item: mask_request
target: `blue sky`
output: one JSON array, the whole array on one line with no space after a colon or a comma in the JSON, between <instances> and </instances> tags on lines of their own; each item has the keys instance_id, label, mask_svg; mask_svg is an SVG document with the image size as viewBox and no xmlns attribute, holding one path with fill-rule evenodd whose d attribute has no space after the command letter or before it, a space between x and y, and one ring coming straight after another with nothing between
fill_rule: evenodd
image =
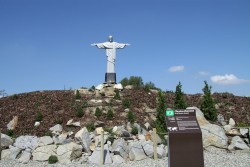
<instances>
[{"instance_id":1,"label":"blue sky","mask_svg":"<svg viewBox=\"0 0 250 167\"><path fill-rule=\"evenodd\" d=\"M173 0L158 0L154 1L140 0L127 0L123 1L115 0L52 0L0 0L0 89L4 89L9 94L28 92L39 90L47 90L76 89L82 86L89 87L103 83L106 70L106 60L105 51L89 45L95 43L106 42L109 35L113 35L114 41L122 43L130 43L131 45L117 52L116 66L117 80L131 76L141 76L144 82L152 81L158 87L164 90L174 90L179 81L183 84L183 92L192 94L201 93L205 79L211 85L213 92L230 92L236 95L245 96L250 96L250 1L246 0Z\"/></svg>"}]
</instances>

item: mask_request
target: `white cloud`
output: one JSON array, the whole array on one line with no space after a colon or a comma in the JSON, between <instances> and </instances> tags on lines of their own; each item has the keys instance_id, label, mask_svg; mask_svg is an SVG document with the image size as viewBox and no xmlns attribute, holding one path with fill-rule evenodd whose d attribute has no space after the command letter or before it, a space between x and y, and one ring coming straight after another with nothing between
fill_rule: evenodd
<instances>
[{"instance_id":1,"label":"white cloud","mask_svg":"<svg viewBox=\"0 0 250 167\"><path fill-rule=\"evenodd\" d=\"M184 71L184 68L186 67L182 66L173 66L169 68L169 72L179 72Z\"/></svg>"},{"instance_id":2,"label":"white cloud","mask_svg":"<svg viewBox=\"0 0 250 167\"><path fill-rule=\"evenodd\" d=\"M204 71L200 71L199 74L199 75L203 76L207 76L210 75L209 72Z\"/></svg>"},{"instance_id":3,"label":"white cloud","mask_svg":"<svg viewBox=\"0 0 250 167\"><path fill-rule=\"evenodd\" d=\"M227 75L222 76L224 75L216 75L211 77L212 82L214 83L226 85L235 84L239 84L243 83L250 82L250 81L242 79L237 78L234 74L225 74Z\"/></svg>"}]
</instances>

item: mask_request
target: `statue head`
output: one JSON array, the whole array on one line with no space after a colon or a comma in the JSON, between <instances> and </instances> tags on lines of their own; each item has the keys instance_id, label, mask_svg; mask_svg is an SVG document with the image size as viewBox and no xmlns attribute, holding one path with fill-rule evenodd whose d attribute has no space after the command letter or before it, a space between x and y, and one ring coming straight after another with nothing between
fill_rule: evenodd
<instances>
[{"instance_id":1,"label":"statue head","mask_svg":"<svg viewBox=\"0 0 250 167\"><path fill-rule=\"evenodd\" d=\"M109 42L113 42L113 38L110 34L109 38Z\"/></svg>"}]
</instances>

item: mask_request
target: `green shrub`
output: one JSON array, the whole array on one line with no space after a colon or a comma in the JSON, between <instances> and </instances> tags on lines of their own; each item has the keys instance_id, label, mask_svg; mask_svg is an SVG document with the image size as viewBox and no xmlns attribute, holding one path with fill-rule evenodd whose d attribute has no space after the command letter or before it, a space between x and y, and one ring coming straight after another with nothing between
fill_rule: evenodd
<instances>
[{"instance_id":1,"label":"green shrub","mask_svg":"<svg viewBox=\"0 0 250 167\"><path fill-rule=\"evenodd\" d=\"M53 135L51 131L47 131L46 133L45 131L45 136L49 136L52 137Z\"/></svg>"},{"instance_id":2,"label":"green shrub","mask_svg":"<svg viewBox=\"0 0 250 167\"><path fill-rule=\"evenodd\" d=\"M86 126L86 127L89 132L93 132L95 129L95 127L93 123L88 123Z\"/></svg>"},{"instance_id":3,"label":"green shrub","mask_svg":"<svg viewBox=\"0 0 250 167\"><path fill-rule=\"evenodd\" d=\"M133 127L131 133L131 134L136 135L138 134L138 128L137 127Z\"/></svg>"},{"instance_id":4,"label":"green shrub","mask_svg":"<svg viewBox=\"0 0 250 167\"><path fill-rule=\"evenodd\" d=\"M75 100L76 99L81 99L81 96L79 90L76 90Z\"/></svg>"},{"instance_id":5,"label":"green shrub","mask_svg":"<svg viewBox=\"0 0 250 167\"><path fill-rule=\"evenodd\" d=\"M80 118L81 117L85 114L84 113L83 109L79 104L75 104L74 106L74 110L76 114L76 116Z\"/></svg>"},{"instance_id":6,"label":"green shrub","mask_svg":"<svg viewBox=\"0 0 250 167\"><path fill-rule=\"evenodd\" d=\"M12 98L15 100L19 99L18 98L18 96L19 95L16 94L12 95Z\"/></svg>"},{"instance_id":7,"label":"green shrub","mask_svg":"<svg viewBox=\"0 0 250 167\"><path fill-rule=\"evenodd\" d=\"M88 106L88 102L86 100L83 104L83 108L87 108Z\"/></svg>"},{"instance_id":8,"label":"green shrub","mask_svg":"<svg viewBox=\"0 0 250 167\"><path fill-rule=\"evenodd\" d=\"M11 137L14 136L14 131L12 130L8 130L7 129L6 134Z\"/></svg>"},{"instance_id":9,"label":"green shrub","mask_svg":"<svg viewBox=\"0 0 250 167\"><path fill-rule=\"evenodd\" d=\"M102 111L97 107L95 111L95 115L98 119L102 114Z\"/></svg>"},{"instance_id":10,"label":"green shrub","mask_svg":"<svg viewBox=\"0 0 250 167\"><path fill-rule=\"evenodd\" d=\"M152 89L158 89L154 86L156 85L152 82L147 82L144 86L144 90L147 92L151 91L149 90Z\"/></svg>"},{"instance_id":11,"label":"green shrub","mask_svg":"<svg viewBox=\"0 0 250 167\"><path fill-rule=\"evenodd\" d=\"M57 156L51 155L48 160L49 165L50 164L53 164L58 162L58 160Z\"/></svg>"},{"instance_id":12,"label":"green shrub","mask_svg":"<svg viewBox=\"0 0 250 167\"><path fill-rule=\"evenodd\" d=\"M119 100L121 99L120 95L119 90L118 91L116 88L115 93L114 99Z\"/></svg>"},{"instance_id":13,"label":"green shrub","mask_svg":"<svg viewBox=\"0 0 250 167\"><path fill-rule=\"evenodd\" d=\"M127 115L128 121L132 123L135 122L136 118L136 117L132 111L129 111Z\"/></svg>"},{"instance_id":14,"label":"green shrub","mask_svg":"<svg viewBox=\"0 0 250 167\"><path fill-rule=\"evenodd\" d=\"M248 127L248 125L246 123L242 122L238 123L237 122L237 127Z\"/></svg>"},{"instance_id":15,"label":"green shrub","mask_svg":"<svg viewBox=\"0 0 250 167\"><path fill-rule=\"evenodd\" d=\"M203 89L202 89L204 93L204 95L201 100L201 110L204 114L205 118L209 120L214 121L217 119L217 111L215 107L213 99L211 95L211 86L208 85L206 81L204 81L205 85Z\"/></svg>"},{"instance_id":16,"label":"green shrub","mask_svg":"<svg viewBox=\"0 0 250 167\"><path fill-rule=\"evenodd\" d=\"M40 112L39 111L36 115L36 121L42 121L43 117L42 113Z\"/></svg>"},{"instance_id":17,"label":"green shrub","mask_svg":"<svg viewBox=\"0 0 250 167\"><path fill-rule=\"evenodd\" d=\"M113 119L114 114L113 113L113 112L110 108L107 113L107 119L109 119L109 120Z\"/></svg>"},{"instance_id":18,"label":"green shrub","mask_svg":"<svg viewBox=\"0 0 250 167\"><path fill-rule=\"evenodd\" d=\"M130 108L130 102L128 98L126 98L122 101L124 108Z\"/></svg>"},{"instance_id":19,"label":"green shrub","mask_svg":"<svg viewBox=\"0 0 250 167\"><path fill-rule=\"evenodd\" d=\"M109 136L107 140L111 142L111 144L113 144L115 137L113 136Z\"/></svg>"},{"instance_id":20,"label":"green shrub","mask_svg":"<svg viewBox=\"0 0 250 167\"><path fill-rule=\"evenodd\" d=\"M55 121L56 124L62 124L63 123L63 119L61 118L56 118Z\"/></svg>"}]
</instances>

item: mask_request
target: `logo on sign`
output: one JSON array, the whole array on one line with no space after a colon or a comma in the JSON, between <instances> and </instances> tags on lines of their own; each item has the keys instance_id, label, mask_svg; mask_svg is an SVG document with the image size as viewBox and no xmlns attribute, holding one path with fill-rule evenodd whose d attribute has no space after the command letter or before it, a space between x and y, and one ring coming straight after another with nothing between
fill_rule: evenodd
<instances>
[{"instance_id":1,"label":"logo on sign","mask_svg":"<svg viewBox=\"0 0 250 167\"><path fill-rule=\"evenodd\" d=\"M166 110L166 116L174 116L174 110Z\"/></svg>"}]
</instances>

